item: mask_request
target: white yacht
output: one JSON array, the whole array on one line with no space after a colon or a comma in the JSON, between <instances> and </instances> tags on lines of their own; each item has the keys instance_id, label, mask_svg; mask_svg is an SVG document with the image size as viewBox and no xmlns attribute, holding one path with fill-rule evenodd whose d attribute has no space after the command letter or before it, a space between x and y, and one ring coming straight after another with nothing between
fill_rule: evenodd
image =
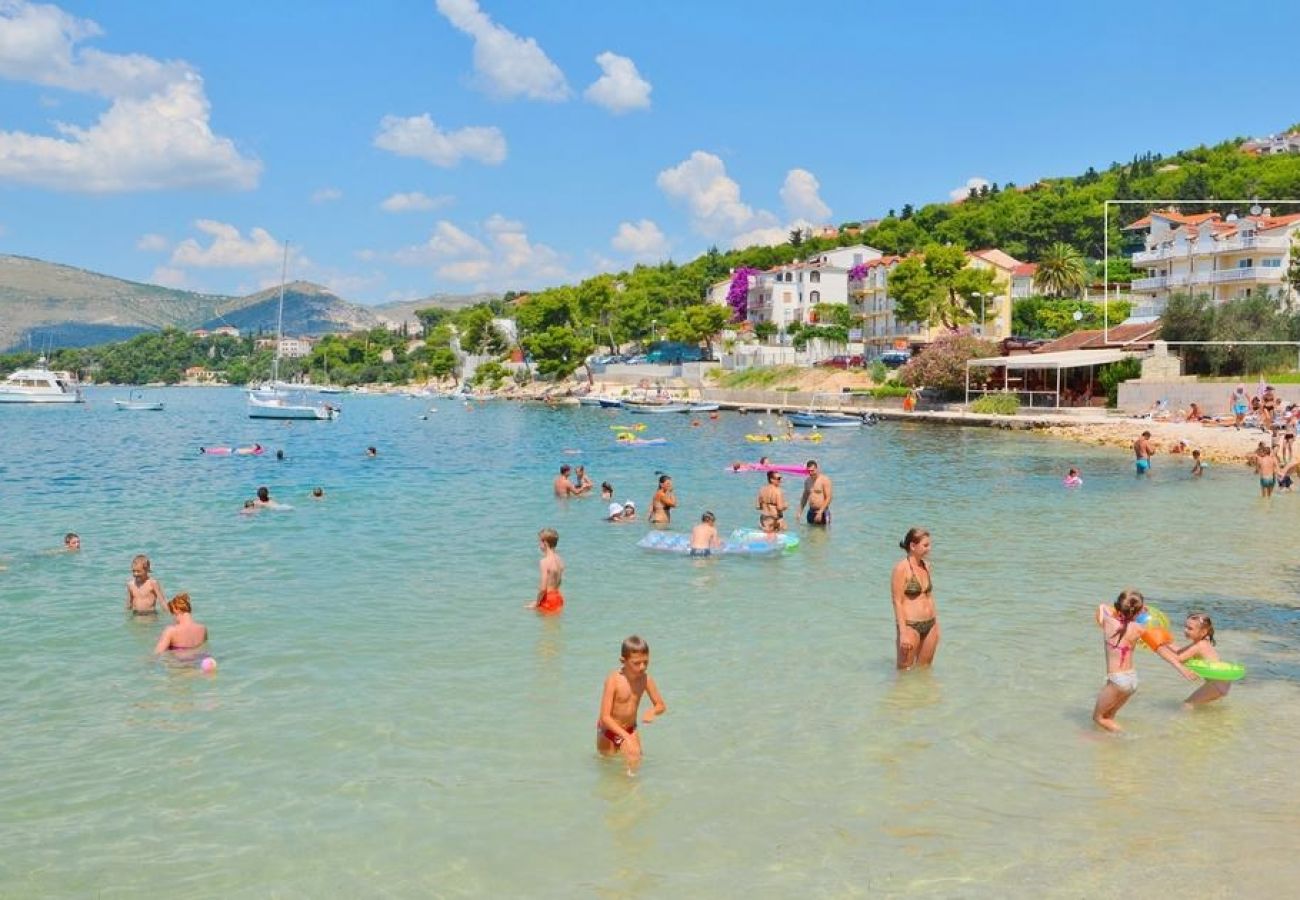
<instances>
[{"instance_id":1,"label":"white yacht","mask_svg":"<svg viewBox=\"0 0 1300 900\"><path fill-rule=\"evenodd\" d=\"M43 356L33 368L18 370L10 374L0 386L0 403L77 403L84 402L80 389L69 373L52 371L47 368L46 360Z\"/></svg>"},{"instance_id":2,"label":"white yacht","mask_svg":"<svg viewBox=\"0 0 1300 900\"><path fill-rule=\"evenodd\" d=\"M247 395L247 409L249 418L305 420L335 420L339 414L339 407L330 403L311 403L291 397L288 389L302 390L298 387L279 382L279 367L283 337L283 310L285 283L287 275L288 242L285 242L278 310L276 351L273 363L271 382L263 386L250 388Z\"/></svg>"}]
</instances>

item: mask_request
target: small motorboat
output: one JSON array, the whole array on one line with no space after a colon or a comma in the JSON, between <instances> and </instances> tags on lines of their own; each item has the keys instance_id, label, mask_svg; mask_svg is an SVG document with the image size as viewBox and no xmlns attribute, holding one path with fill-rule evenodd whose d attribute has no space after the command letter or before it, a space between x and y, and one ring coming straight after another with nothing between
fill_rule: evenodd
<instances>
[{"instance_id":1,"label":"small motorboat","mask_svg":"<svg viewBox=\"0 0 1300 900\"><path fill-rule=\"evenodd\" d=\"M787 418L792 425L798 427L832 428L841 427L860 427L864 424L863 417L839 413L817 413L809 412L803 413L793 412L788 414Z\"/></svg>"},{"instance_id":2,"label":"small motorboat","mask_svg":"<svg viewBox=\"0 0 1300 900\"><path fill-rule=\"evenodd\" d=\"M149 400L142 391L136 390L131 392L126 400L114 399L114 404L117 410L122 411L164 411L164 402L159 400Z\"/></svg>"},{"instance_id":3,"label":"small motorboat","mask_svg":"<svg viewBox=\"0 0 1300 900\"><path fill-rule=\"evenodd\" d=\"M597 398L598 404L601 408L619 408L623 407L624 403L622 399L602 396Z\"/></svg>"},{"instance_id":4,"label":"small motorboat","mask_svg":"<svg viewBox=\"0 0 1300 900\"><path fill-rule=\"evenodd\" d=\"M639 401L629 401L623 401L623 408L634 414L653 414L688 413L692 411L690 404L674 402L665 400Z\"/></svg>"},{"instance_id":5,"label":"small motorboat","mask_svg":"<svg viewBox=\"0 0 1300 900\"><path fill-rule=\"evenodd\" d=\"M694 413L707 413L718 412L720 409L720 405L716 403L695 403L689 405L687 412Z\"/></svg>"}]
</instances>

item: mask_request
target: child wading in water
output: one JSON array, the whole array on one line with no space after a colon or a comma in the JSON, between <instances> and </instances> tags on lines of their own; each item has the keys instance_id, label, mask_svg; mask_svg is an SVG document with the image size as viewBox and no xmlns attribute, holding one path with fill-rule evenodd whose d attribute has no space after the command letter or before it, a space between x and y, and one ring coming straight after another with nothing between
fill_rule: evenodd
<instances>
[{"instance_id":1,"label":"child wading in water","mask_svg":"<svg viewBox=\"0 0 1300 900\"><path fill-rule=\"evenodd\" d=\"M1093 712L1093 719L1096 724L1110 732L1119 732L1123 730L1113 719L1137 689L1138 679L1133 659L1137 643L1140 639L1189 680L1196 680L1196 676L1183 665L1178 654L1169 646L1173 638L1163 629L1138 623L1136 619L1145 607L1144 596L1133 588L1121 591L1110 612L1103 606L1098 609L1098 622L1102 630L1107 672L1106 683L1098 697Z\"/></svg>"},{"instance_id":2,"label":"child wading in water","mask_svg":"<svg viewBox=\"0 0 1300 900\"><path fill-rule=\"evenodd\" d=\"M1215 645L1215 632L1211 617L1202 613L1194 613L1187 616L1184 627L1184 634L1192 643L1177 652L1178 659L1183 662L1196 658L1211 662L1221 661ZM1230 681L1207 681L1184 701L1186 708L1212 702L1227 695L1231 686Z\"/></svg>"},{"instance_id":3,"label":"child wading in water","mask_svg":"<svg viewBox=\"0 0 1300 900\"><path fill-rule=\"evenodd\" d=\"M596 749L603 756L613 756L622 751L629 775L634 774L643 754L639 738L636 734L638 709L643 694L648 693L653 706L645 715L642 721L647 724L666 712L666 707L654 681L648 674L649 652L648 643L638 636L633 635L624 640L621 647L621 666L607 677L604 684L596 730Z\"/></svg>"},{"instance_id":4,"label":"child wading in water","mask_svg":"<svg viewBox=\"0 0 1300 900\"><path fill-rule=\"evenodd\" d=\"M536 599L526 607L547 615L560 612L564 605L564 598L560 590L564 569L564 561L555 551L558 541L558 532L550 527L540 530L538 537L542 558L539 564L539 586Z\"/></svg>"},{"instance_id":5,"label":"child wading in water","mask_svg":"<svg viewBox=\"0 0 1300 900\"><path fill-rule=\"evenodd\" d=\"M155 615L161 606L166 604L166 597L159 583L150 573L151 565L148 557L142 554L134 557L131 566L132 578L127 581L126 609L134 615Z\"/></svg>"}]
</instances>

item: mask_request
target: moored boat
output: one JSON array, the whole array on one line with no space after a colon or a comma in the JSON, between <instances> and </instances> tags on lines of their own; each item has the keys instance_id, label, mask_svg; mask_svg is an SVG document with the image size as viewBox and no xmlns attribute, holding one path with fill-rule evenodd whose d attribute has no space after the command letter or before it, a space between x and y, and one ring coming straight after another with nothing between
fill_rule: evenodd
<instances>
[{"instance_id":1,"label":"moored boat","mask_svg":"<svg viewBox=\"0 0 1300 900\"><path fill-rule=\"evenodd\" d=\"M831 428L838 427L861 427L864 423L862 417L839 413L790 412L787 417L792 426L801 427Z\"/></svg>"},{"instance_id":2,"label":"moored boat","mask_svg":"<svg viewBox=\"0 0 1300 900\"><path fill-rule=\"evenodd\" d=\"M164 401L147 399L142 391L135 390L130 392L128 400L114 399L114 405L118 411L164 411Z\"/></svg>"},{"instance_id":3,"label":"moored boat","mask_svg":"<svg viewBox=\"0 0 1300 900\"><path fill-rule=\"evenodd\" d=\"M651 414L686 413L691 411L691 405L684 403L678 403L664 400L634 401L629 400L623 402L623 408L635 414Z\"/></svg>"},{"instance_id":4,"label":"moored boat","mask_svg":"<svg viewBox=\"0 0 1300 900\"><path fill-rule=\"evenodd\" d=\"M45 358L41 356L35 367L13 371L0 385L0 403L79 403L84 402L80 389L68 373L51 371L47 367Z\"/></svg>"}]
</instances>

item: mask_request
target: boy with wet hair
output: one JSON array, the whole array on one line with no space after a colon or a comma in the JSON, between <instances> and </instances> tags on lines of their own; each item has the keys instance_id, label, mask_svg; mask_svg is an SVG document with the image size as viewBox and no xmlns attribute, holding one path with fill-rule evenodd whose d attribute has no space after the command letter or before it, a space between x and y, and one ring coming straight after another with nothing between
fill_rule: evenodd
<instances>
[{"instance_id":1,"label":"boy with wet hair","mask_svg":"<svg viewBox=\"0 0 1300 900\"><path fill-rule=\"evenodd\" d=\"M640 739L636 734L638 710L643 695L648 693L653 706L643 717L642 722L648 724L667 710L656 684L648 674L649 656L650 650L647 642L636 634L624 639L621 648L621 667L610 673L605 681L596 728L596 749L603 757L623 753L628 775L634 775L643 755Z\"/></svg>"}]
</instances>

